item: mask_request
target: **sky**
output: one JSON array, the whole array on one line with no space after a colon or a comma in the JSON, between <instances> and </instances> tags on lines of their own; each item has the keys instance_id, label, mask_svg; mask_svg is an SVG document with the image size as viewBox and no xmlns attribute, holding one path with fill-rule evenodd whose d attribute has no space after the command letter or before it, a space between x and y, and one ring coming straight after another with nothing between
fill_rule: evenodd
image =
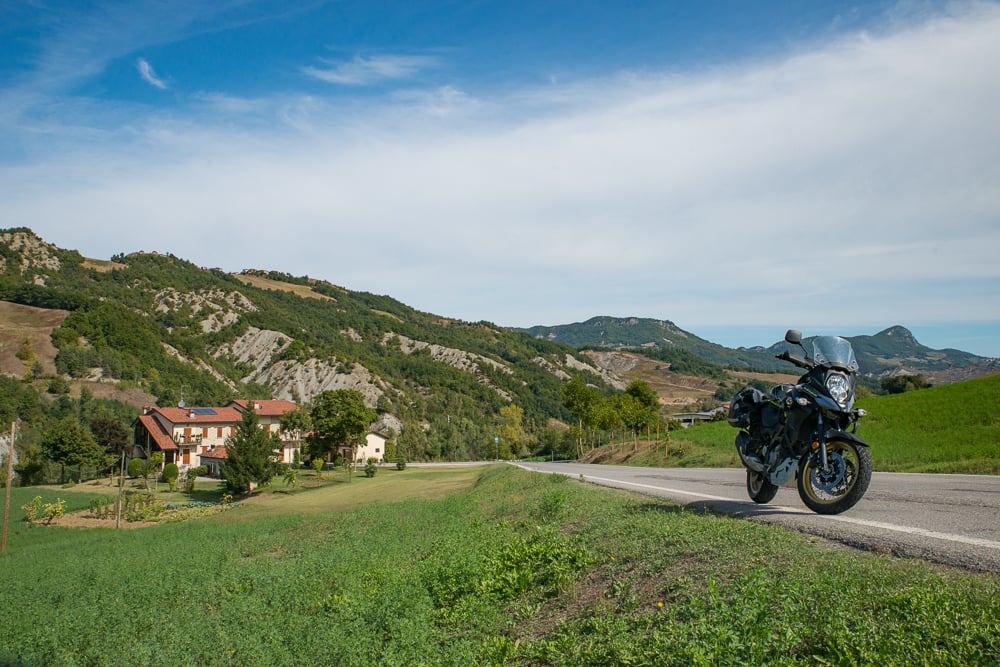
<instances>
[{"instance_id":1,"label":"sky","mask_svg":"<svg viewBox=\"0 0 1000 667\"><path fill-rule=\"evenodd\" d=\"M257 268L323 279L349 289L386 294L427 313L512 327L568 324L599 315L665 318L704 338L730 346L771 345L790 327L807 334L871 335L892 325L906 325L923 345L1000 356L1000 2L787 0L457 1L96 1L0 0L0 228L29 227L50 243L99 259L139 251L158 251L229 271Z\"/></svg>"}]
</instances>

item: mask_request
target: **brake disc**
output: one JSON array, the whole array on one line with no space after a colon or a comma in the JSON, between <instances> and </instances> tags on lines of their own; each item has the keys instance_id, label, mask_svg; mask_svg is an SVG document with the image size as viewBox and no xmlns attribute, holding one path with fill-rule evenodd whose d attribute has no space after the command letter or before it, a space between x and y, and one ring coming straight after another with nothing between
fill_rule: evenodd
<instances>
[{"instance_id":1,"label":"brake disc","mask_svg":"<svg viewBox=\"0 0 1000 667\"><path fill-rule=\"evenodd\" d=\"M828 461L829 467L828 471L824 471L818 466L812 468L811 481L814 487L819 490L830 493L845 480L846 466L842 455L835 453L828 453Z\"/></svg>"}]
</instances>

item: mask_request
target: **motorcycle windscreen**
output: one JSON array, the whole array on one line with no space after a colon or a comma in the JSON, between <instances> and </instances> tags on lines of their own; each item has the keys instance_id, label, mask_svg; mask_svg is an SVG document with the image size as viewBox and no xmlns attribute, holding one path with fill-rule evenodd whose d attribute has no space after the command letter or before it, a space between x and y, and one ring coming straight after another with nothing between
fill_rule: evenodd
<instances>
[{"instance_id":1,"label":"motorcycle windscreen","mask_svg":"<svg viewBox=\"0 0 1000 667\"><path fill-rule=\"evenodd\" d=\"M858 371L859 367L850 342L843 338L836 336L821 336L814 339L813 344L813 360L818 364L840 367L852 372Z\"/></svg>"}]
</instances>

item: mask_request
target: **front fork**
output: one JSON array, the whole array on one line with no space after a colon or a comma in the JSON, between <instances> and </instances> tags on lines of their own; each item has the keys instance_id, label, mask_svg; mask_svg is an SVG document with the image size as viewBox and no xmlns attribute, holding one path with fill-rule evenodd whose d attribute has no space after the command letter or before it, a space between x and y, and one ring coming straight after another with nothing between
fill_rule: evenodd
<instances>
[{"instance_id":1,"label":"front fork","mask_svg":"<svg viewBox=\"0 0 1000 667\"><path fill-rule=\"evenodd\" d=\"M820 411L817 416L817 432L816 439L812 444L813 451L819 450L823 473L828 473L830 469L825 441L822 414Z\"/></svg>"}]
</instances>

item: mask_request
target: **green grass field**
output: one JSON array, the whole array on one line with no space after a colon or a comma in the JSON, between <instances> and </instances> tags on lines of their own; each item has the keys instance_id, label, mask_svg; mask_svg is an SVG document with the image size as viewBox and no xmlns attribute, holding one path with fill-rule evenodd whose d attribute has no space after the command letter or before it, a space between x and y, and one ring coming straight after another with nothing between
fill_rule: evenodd
<instances>
[{"instance_id":1,"label":"green grass field","mask_svg":"<svg viewBox=\"0 0 1000 667\"><path fill-rule=\"evenodd\" d=\"M269 491L211 517L132 530L18 527L0 561L0 665L536 665L898 664L995 665L1000 661L1000 580L874 555L834 550L805 535L744 521L685 510L666 501L588 485L565 477L533 474L501 464L477 469L381 471L374 479L326 480L323 485L285 493L280 481ZM45 491L84 508L92 491L78 487Z\"/></svg>"},{"instance_id":2,"label":"green grass field","mask_svg":"<svg viewBox=\"0 0 1000 667\"><path fill-rule=\"evenodd\" d=\"M1000 374L975 380L894 395L873 397L859 401L858 405L869 412L859 423L858 434L870 444L874 467L876 471L1000 474ZM670 447L664 455L662 442L658 451L646 451L645 442L636 448L635 454L622 461L630 465L672 466L739 467L733 444L737 431L723 421L703 424L671 433ZM619 445L620 450L629 450L628 445Z\"/></svg>"}]
</instances>

